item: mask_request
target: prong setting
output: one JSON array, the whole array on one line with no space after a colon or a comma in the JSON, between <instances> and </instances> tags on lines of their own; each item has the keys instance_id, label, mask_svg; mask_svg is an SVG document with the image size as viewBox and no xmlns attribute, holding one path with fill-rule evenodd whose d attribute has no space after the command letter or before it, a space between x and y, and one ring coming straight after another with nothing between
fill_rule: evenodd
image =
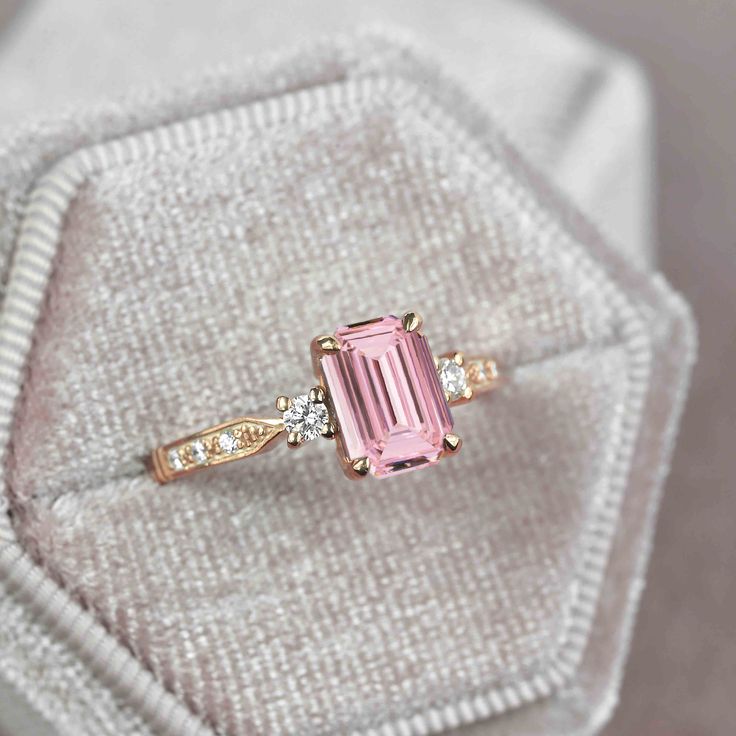
<instances>
[{"instance_id":1,"label":"prong setting","mask_svg":"<svg viewBox=\"0 0 736 736\"><path fill-rule=\"evenodd\" d=\"M437 362L437 370L441 385L447 402L451 404L460 403L472 397L472 389L468 397L469 384L463 352L456 351L440 356Z\"/></svg>"},{"instance_id":2,"label":"prong setting","mask_svg":"<svg viewBox=\"0 0 736 736\"><path fill-rule=\"evenodd\" d=\"M311 387L307 393L290 398L284 395L279 396L276 401L276 406L278 410L283 412L283 419L287 434L287 444L292 448L297 447L320 436L330 439L336 435L336 426L331 416L327 403L327 392L322 385Z\"/></svg>"},{"instance_id":3,"label":"prong setting","mask_svg":"<svg viewBox=\"0 0 736 736\"><path fill-rule=\"evenodd\" d=\"M413 332L418 331L421 329L423 322L422 318L418 313L411 311L404 313L402 320L402 326L406 332Z\"/></svg>"},{"instance_id":4,"label":"prong setting","mask_svg":"<svg viewBox=\"0 0 736 736\"><path fill-rule=\"evenodd\" d=\"M315 338L313 343L320 353L333 353L340 350L340 344L334 335L323 335Z\"/></svg>"},{"instance_id":5,"label":"prong setting","mask_svg":"<svg viewBox=\"0 0 736 736\"><path fill-rule=\"evenodd\" d=\"M337 426L333 421L329 421L322 431L322 436L326 439L331 440L336 438L337 432Z\"/></svg>"},{"instance_id":6,"label":"prong setting","mask_svg":"<svg viewBox=\"0 0 736 736\"><path fill-rule=\"evenodd\" d=\"M460 449L462 445L462 439L458 436L452 433L448 433L444 435L443 443L443 447L446 453L451 454L456 454Z\"/></svg>"},{"instance_id":7,"label":"prong setting","mask_svg":"<svg viewBox=\"0 0 736 736\"><path fill-rule=\"evenodd\" d=\"M355 459L351 463L351 467L354 474L356 478L363 478L367 476L370 470L370 463L367 457L363 457Z\"/></svg>"},{"instance_id":8,"label":"prong setting","mask_svg":"<svg viewBox=\"0 0 736 736\"><path fill-rule=\"evenodd\" d=\"M312 339L310 347L311 359L314 375L319 379L321 375L321 358L334 354L340 351L341 346L339 340L333 335L320 335Z\"/></svg>"},{"instance_id":9,"label":"prong setting","mask_svg":"<svg viewBox=\"0 0 736 736\"><path fill-rule=\"evenodd\" d=\"M287 435L287 445L291 448L296 448L300 446L304 442L304 438L300 432L296 431L290 431Z\"/></svg>"}]
</instances>

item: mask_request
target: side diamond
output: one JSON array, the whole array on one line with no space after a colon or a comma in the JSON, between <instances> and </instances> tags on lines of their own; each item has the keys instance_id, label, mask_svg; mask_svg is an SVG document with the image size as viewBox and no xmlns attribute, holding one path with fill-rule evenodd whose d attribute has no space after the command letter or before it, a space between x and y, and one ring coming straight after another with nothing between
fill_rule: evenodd
<instances>
[{"instance_id":1,"label":"side diamond","mask_svg":"<svg viewBox=\"0 0 736 736\"><path fill-rule=\"evenodd\" d=\"M309 441L316 439L326 430L329 422L329 416L327 408L324 403L310 401L308 395L301 395L292 399L290 406L284 413L283 417L286 428L290 432L295 432L301 435L304 440Z\"/></svg>"},{"instance_id":2,"label":"side diamond","mask_svg":"<svg viewBox=\"0 0 736 736\"><path fill-rule=\"evenodd\" d=\"M452 358L439 358L438 365L438 372L441 384L443 389L450 400L454 400L462 398L467 387L467 377L464 368L456 363Z\"/></svg>"}]
</instances>

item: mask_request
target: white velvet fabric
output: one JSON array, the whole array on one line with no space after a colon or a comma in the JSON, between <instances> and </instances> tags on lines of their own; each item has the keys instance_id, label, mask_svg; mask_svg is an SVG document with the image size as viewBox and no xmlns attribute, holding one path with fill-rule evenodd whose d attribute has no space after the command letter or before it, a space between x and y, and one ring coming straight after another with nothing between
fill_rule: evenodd
<instances>
[{"instance_id":1,"label":"white velvet fabric","mask_svg":"<svg viewBox=\"0 0 736 736\"><path fill-rule=\"evenodd\" d=\"M602 230L612 244L636 262L653 263L650 121L649 98L641 73L629 59L576 31L538 4L516 0L372 0L369 4L330 0L187 0L173 4L140 0L69 0L65 3L37 0L28 3L16 33L6 37L0 65L0 124L8 125L37 115L36 130L46 130L62 109L76 135L101 140L120 133L124 117L132 127L156 114L209 109L241 99L244 81L254 72L242 59L349 31L362 24L400 26L429 47L437 60L471 92L521 152Z\"/></svg>"},{"instance_id":2,"label":"white velvet fabric","mask_svg":"<svg viewBox=\"0 0 736 736\"><path fill-rule=\"evenodd\" d=\"M59 165L83 172L65 218L14 424L8 478L17 535L49 574L87 608L207 729L234 734L420 733L480 719L500 733L564 733L596 726L610 701L626 638L627 596L640 564L686 370L665 348L689 351L688 317L664 286L625 266L530 173L496 130L460 91L402 48L368 36L354 43L323 44L307 54L262 64L236 110L103 147ZM462 455L436 469L357 489L342 480L329 447L308 446L288 468L278 453L160 490L144 476L138 459L159 440L244 411L267 411L269 397L308 386L307 340L340 320L371 316L408 303L420 307L435 350L458 346L497 355L512 379L498 396L457 411L457 430L467 438ZM6 207L21 201L30 169L19 165L6 186ZM49 153L74 137L63 125L36 140ZM91 116L98 130L123 131L132 121ZM301 88L267 106L246 99ZM9 164L28 138L27 132L12 141ZM616 524L622 502L632 515L625 527ZM118 733L140 732L121 717Z\"/></svg>"}]
</instances>

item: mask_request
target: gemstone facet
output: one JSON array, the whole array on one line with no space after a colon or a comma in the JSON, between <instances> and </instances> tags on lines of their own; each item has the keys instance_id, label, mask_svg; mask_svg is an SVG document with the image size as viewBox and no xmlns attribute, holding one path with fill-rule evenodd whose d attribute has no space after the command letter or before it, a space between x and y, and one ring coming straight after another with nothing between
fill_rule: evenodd
<instances>
[{"instance_id":1,"label":"gemstone facet","mask_svg":"<svg viewBox=\"0 0 736 736\"><path fill-rule=\"evenodd\" d=\"M436 462L443 453L443 437L452 430L453 421L427 340L419 331L406 332L400 318L387 316L370 321L339 328L334 334L340 345L340 351L321 355L320 368L328 388L339 426L341 447L348 463L366 456L370 463L370 472L378 478L423 467Z\"/></svg>"},{"instance_id":2,"label":"gemstone facet","mask_svg":"<svg viewBox=\"0 0 736 736\"><path fill-rule=\"evenodd\" d=\"M308 395L300 395L292 399L289 407L283 414L284 423L288 432L298 432L305 441L314 440L325 431L329 422L329 416L327 408L324 403L309 400Z\"/></svg>"},{"instance_id":3,"label":"gemstone facet","mask_svg":"<svg viewBox=\"0 0 736 736\"><path fill-rule=\"evenodd\" d=\"M454 400L462 398L467 387L467 378L465 369L461 366L452 358L443 357L439 359L438 366L438 372L441 384L449 400Z\"/></svg>"}]
</instances>

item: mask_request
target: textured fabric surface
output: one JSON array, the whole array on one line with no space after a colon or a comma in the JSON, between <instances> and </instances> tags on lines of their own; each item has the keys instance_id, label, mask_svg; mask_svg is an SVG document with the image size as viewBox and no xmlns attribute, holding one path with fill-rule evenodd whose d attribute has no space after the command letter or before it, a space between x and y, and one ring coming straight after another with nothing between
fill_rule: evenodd
<instances>
[{"instance_id":1,"label":"textured fabric surface","mask_svg":"<svg viewBox=\"0 0 736 736\"><path fill-rule=\"evenodd\" d=\"M8 125L36 115L35 140L19 142L25 150L65 138L107 139L143 122L142 111L154 104L159 114L210 109L218 103L230 106L243 97L243 88L269 88L267 64L243 64L244 56L268 53L367 24L399 24L420 38L491 114L518 148L599 226L613 244L637 262L653 263L654 257L649 221L651 209L651 163L648 98L640 74L628 59L568 27L536 4L507 0L461 0L449 4L440 0L373 0L369 3L346 3L333 0L219 0L155 3L138 0L75 0L64 4L40 0L27 4L25 16L18 21L18 33L9 33L0 64L0 124ZM352 57L380 67L389 61L383 56L368 56L350 44L338 64L320 70L327 78ZM280 82L293 86L300 79L313 78L318 57L312 52ZM95 105L94 115L83 105Z\"/></svg>"},{"instance_id":2,"label":"textured fabric surface","mask_svg":"<svg viewBox=\"0 0 736 736\"><path fill-rule=\"evenodd\" d=\"M312 105L286 121L252 121L221 136L168 137L176 142L89 176L69 209L14 438L12 485L22 536L54 575L87 605L177 695L206 720L231 733L341 733L427 712L495 689L501 710L519 705L519 684L548 669L571 644L584 645L595 600L579 600L594 555L600 577L620 498L630 445L645 376L636 362L648 340L638 318L606 277L513 180L521 171L496 136L491 138L492 164L481 168L458 134L418 115L416 100L370 97L325 110ZM513 374L513 383L492 403L465 408L466 448L455 464L379 486L367 497L345 488L327 448L305 448L298 476L284 476L282 458L270 457L162 492L140 477L135 459L162 436L265 404L263 398L309 381L305 348L310 336L349 312L349 318L385 311L388 298L423 306L436 350L456 344L478 350L494 349ZM659 287L649 297L663 327L669 318ZM671 432L668 391L654 401ZM67 409L82 401L85 417ZM269 349L284 357L274 366ZM414 278L401 278L408 262Z\"/></svg>"},{"instance_id":3,"label":"textured fabric surface","mask_svg":"<svg viewBox=\"0 0 736 736\"><path fill-rule=\"evenodd\" d=\"M17 697L19 693L38 692L32 706L46 718L37 724L29 720L26 713L14 714L10 736L40 736L50 731L53 722L53 733L96 734L100 736L117 736L121 733L130 734L148 733L148 726L142 715L123 703L109 687L104 686L66 643L48 636L48 621L41 611L35 611L29 617L28 600L16 600L11 596L3 596L0 600L0 647L4 650L2 678L13 682ZM53 676L51 664L62 667L65 674L64 679ZM73 684L75 697L69 698L69 684ZM109 713L115 711L116 718L111 721ZM3 719L10 715L4 709Z\"/></svg>"}]
</instances>

